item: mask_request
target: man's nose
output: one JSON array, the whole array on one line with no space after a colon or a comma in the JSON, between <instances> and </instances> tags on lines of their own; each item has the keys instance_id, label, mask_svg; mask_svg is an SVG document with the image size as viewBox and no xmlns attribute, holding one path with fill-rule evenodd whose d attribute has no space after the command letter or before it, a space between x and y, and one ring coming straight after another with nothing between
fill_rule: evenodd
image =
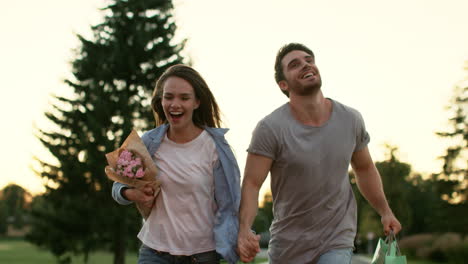
<instances>
[{"instance_id":1,"label":"man's nose","mask_svg":"<svg viewBox=\"0 0 468 264\"><path fill-rule=\"evenodd\" d=\"M312 67L312 63L307 61L304 61L302 67L304 68L308 68Z\"/></svg>"}]
</instances>

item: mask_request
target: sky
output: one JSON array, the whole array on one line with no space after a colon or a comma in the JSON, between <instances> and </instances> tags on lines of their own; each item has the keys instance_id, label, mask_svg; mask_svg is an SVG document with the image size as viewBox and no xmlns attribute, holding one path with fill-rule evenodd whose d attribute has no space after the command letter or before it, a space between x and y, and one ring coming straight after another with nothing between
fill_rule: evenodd
<instances>
[{"instance_id":1,"label":"sky","mask_svg":"<svg viewBox=\"0 0 468 264\"><path fill-rule=\"evenodd\" d=\"M245 165L246 153L252 131L259 120L287 101L287 97L281 93L273 78L273 66L276 53L281 46L290 42L301 42L313 50L323 80L322 90L324 95L359 110L363 116L371 139L369 148L375 162L386 159L385 143L397 146L399 159L411 164L415 172L426 174L440 171L441 163L436 157L442 155L448 143L434 133L447 128L450 113L445 109L451 99L454 86L468 76L468 71L464 70L468 56L468 0L402 0L386 1L364 0L351 1L341 0L309 0L305 1L245 0L232 1L212 0L175 0L174 16L178 29L175 41L188 39L184 54L192 59L193 65L207 81L221 108L226 126L230 128L227 138L233 148L242 173ZM79 47L75 33L90 37L90 26L101 21L103 14L97 9L105 6L108 0L78 0L12 1L0 0L1 15L0 20L0 80L3 97L0 114L2 125L0 135L4 148L0 155L1 164L0 189L10 183L17 183L35 194L43 192L43 180L32 172L34 155L47 160L50 156L33 134L35 127L49 128L43 114L50 107L51 95L71 92L62 81L70 76L70 62L73 58L73 49ZM261 189L264 193L269 187L268 180Z\"/></svg>"}]
</instances>

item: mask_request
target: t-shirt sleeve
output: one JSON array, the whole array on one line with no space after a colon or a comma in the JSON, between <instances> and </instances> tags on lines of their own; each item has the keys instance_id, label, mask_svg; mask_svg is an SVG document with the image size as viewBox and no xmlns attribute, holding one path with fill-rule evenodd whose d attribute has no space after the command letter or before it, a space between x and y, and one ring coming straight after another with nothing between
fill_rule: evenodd
<instances>
[{"instance_id":1,"label":"t-shirt sleeve","mask_svg":"<svg viewBox=\"0 0 468 264\"><path fill-rule=\"evenodd\" d=\"M277 151L277 141L273 132L271 128L265 124L264 119L257 124L257 125L253 132L250 144L247 150L247 152L254 154L261 155L275 160Z\"/></svg>"},{"instance_id":2,"label":"t-shirt sleeve","mask_svg":"<svg viewBox=\"0 0 468 264\"><path fill-rule=\"evenodd\" d=\"M358 151L362 149L367 146L370 141L370 136L366 129L364 121L362 115L358 112L356 111L357 118L356 119L356 143L354 151Z\"/></svg>"}]
</instances>

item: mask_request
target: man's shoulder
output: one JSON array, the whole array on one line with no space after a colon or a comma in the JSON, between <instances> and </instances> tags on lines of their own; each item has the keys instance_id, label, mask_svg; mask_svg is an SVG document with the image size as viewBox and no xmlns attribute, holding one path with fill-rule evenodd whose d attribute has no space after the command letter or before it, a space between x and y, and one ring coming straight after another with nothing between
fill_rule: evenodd
<instances>
[{"instance_id":1,"label":"man's shoulder","mask_svg":"<svg viewBox=\"0 0 468 264\"><path fill-rule=\"evenodd\" d=\"M332 100L333 104L336 109L336 112L339 113L355 118L360 118L361 115L359 111L356 109L333 99L329 99Z\"/></svg>"},{"instance_id":2,"label":"man's shoulder","mask_svg":"<svg viewBox=\"0 0 468 264\"><path fill-rule=\"evenodd\" d=\"M288 103L285 103L271 112L271 113L267 115L262 119L258 122L269 126L274 126L285 122L283 121L288 118L287 113Z\"/></svg>"}]
</instances>

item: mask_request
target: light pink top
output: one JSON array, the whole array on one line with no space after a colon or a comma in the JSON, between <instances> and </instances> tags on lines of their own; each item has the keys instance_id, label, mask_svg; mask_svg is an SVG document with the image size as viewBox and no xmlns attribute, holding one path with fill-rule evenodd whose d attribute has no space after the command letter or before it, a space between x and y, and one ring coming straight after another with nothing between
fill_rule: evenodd
<instances>
[{"instance_id":1,"label":"light pink top","mask_svg":"<svg viewBox=\"0 0 468 264\"><path fill-rule=\"evenodd\" d=\"M143 243L151 248L176 255L192 255L198 253L215 250L214 234L213 230L216 207L214 199L214 182L213 169L218 160L214 141L207 132L203 131L197 138L188 143L178 144L168 139L166 135L154 157L158 170L158 176L162 183L161 192L158 196L152 212L137 236Z\"/></svg>"}]
</instances>

